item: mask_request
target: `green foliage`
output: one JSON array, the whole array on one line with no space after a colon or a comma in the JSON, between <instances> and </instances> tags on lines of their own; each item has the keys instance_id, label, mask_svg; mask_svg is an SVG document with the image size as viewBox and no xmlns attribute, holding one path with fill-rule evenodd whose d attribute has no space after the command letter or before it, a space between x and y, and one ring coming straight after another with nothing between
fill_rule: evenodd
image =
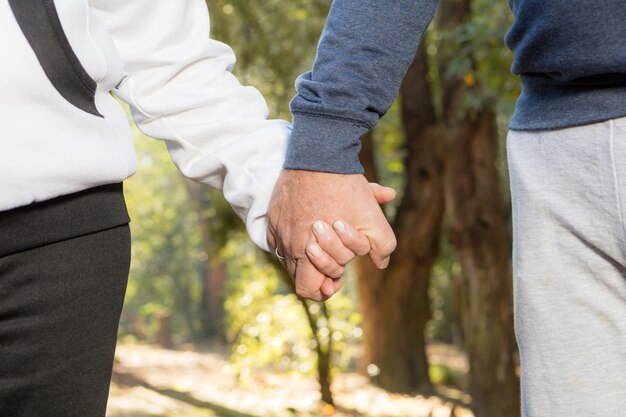
<instances>
[{"instance_id":1,"label":"green foliage","mask_svg":"<svg viewBox=\"0 0 626 417\"><path fill-rule=\"evenodd\" d=\"M223 251L229 278L226 291L227 335L229 341L233 343L232 361L242 376L252 369L263 367L285 372L314 373L317 365L316 345L301 301L281 283L277 272L252 245L244 234L230 241ZM355 310L354 302L342 292L327 303L330 321L326 320L321 313L320 304L313 303L308 306L308 311L316 320L319 340L325 346L332 337L334 364L338 369L346 369L353 354L353 349L359 342L362 332L359 326L361 317Z\"/></svg>"},{"instance_id":2,"label":"green foliage","mask_svg":"<svg viewBox=\"0 0 626 417\"><path fill-rule=\"evenodd\" d=\"M516 99L519 94L519 81L510 72L512 53L504 46L503 37L513 21L506 2L491 0L475 0L472 5L472 17L463 24L449 30L439 31L435 25L433 36L435 41L434 52L438 55L437 60L447 62L446 76L454 76L463 80L468 89L467 93L463 96L463 106L457 110L461 115L475 112L486 103L495 104L499 111L509 115L512 111Z\"/></svg>"},{"instance_id":3,"label":"green foliage","mask_svg":"<svg viewBox=\"0 0 626 417\"><path fill-rule=\"evenodd\" d=\"M256 86L267 99L272 113L282 118L290 118L288 103L295 92L293 86L296 77L311 67L315 52L315 46L326 18L331 0L267 0L262 2L246 0L206 0L211 14L212 28L214 37L227 43L234 49L238 58L238 63L235 72L244 83Z\"/></svg>"},{"instance_id":4,"label":"green foliage","mask_svg":"<svg viewBox=\"0 0 626 417\"><path fill-rule=\"evenodd\" d=\"M136 145L139 161L139 173L126 182L125 189L130 216L133 241L133 256L122 324L123 329L144 334L150 338L156 331L155 317L171 314L173 334L187 340L197 329L198 321L193 306L198 304L200 295L197 265L207 260L207 254L201 245L197 224L197 217L192 208L182 178L171 162L163 143L144 137L135 129ZM144 329L136 329L137 324Z\"/></svg>"},{"instance_id":5,"label":"green foliage","mask_svg":"<svg viewBox=\"0 0 626 417\"><path fill-rule=\"evenodd\" d=\"M440 364L429 364L429 374L431 381L435 384L449 386L454 386L458 387L462 386L463 380L463 375L456 371L444 365Z\"/></svg>"},{"instance_id":6,"label":"green foliage","mask_svg":"<svg viewBox=\"0 0 626 417\"><path fill-rule=\"evenodd\" d=\"M406 156L405 139L401 126L401 104L399 99L396 99L389 110L376 127L372 135L375 149L375 161L380 183L393 188L397 191L397 198L393 201L384 207L388 219L393 220L398 205L402 200L405 183L405 177L404 160Z\"/></svg>"}]
</instances>

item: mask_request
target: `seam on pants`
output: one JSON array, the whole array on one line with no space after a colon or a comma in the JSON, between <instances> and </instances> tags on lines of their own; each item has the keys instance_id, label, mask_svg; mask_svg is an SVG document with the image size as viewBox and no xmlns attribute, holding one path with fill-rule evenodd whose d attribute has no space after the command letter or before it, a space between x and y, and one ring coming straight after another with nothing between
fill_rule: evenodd
<instances>
[{"instance_id":1,"label":"seam on pants","mask_svg":"<svg viewBox=\"0 0 626 417\"><path fill-rule=\"evenodd\" d=\"M615 129L614 120L609 120L609 130L610 154L612 166L612 170L614 182L615 194L617 202L618 213L618 217L622 230L622 245L626 245L626 230L623 219L621 197L619 189L620 189L619 184L620 185L618 176L617 171L616 159L615 154Z\"/></svg>"}]
</instances>

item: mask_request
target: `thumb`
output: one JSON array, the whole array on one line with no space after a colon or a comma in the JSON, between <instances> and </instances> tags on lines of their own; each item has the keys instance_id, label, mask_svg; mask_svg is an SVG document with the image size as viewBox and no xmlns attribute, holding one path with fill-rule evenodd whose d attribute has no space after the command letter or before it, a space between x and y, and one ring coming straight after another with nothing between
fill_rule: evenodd
<instances>
[{"instance_id":1,"label":"thumb","mask_svg":"<svg viewBox=\"0 0 626 417\"><path fill-rule=\"evenodd\" d=\"M371 188L375 198L378 204L385 204L395 199L397 194L395 190L389 187L384 187L377 183L371 182L369 184Z\"/></svg>"}]
</instances>

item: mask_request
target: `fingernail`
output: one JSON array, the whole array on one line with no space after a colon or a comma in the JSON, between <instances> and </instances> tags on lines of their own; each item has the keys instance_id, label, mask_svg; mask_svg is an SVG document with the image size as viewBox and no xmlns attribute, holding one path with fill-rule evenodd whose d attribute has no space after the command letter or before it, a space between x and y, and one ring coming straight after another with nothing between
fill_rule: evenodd
<instances>
[{"instance_id":1,"label":"fingernail","mask_svg":"<svg viewBox=\"0 0 626 417\"><path fill-rule=\"evenodd\" d=\"M326 225L321 221L316 221L313 226L315 232L319 234L323 233L327 231Z\"/></svg>"},{"instance_id":2,"label":"fingernail","mask_svg":"<svg viewBox=\"0 0 626 417\"><path fill-rule=\"evenodd\" d=\"M313 256L316 257L321 255L321 251L320 247L316 244L312 244L307 247L307 252Z\"/></svg>"},{"instance_id":3,"label":"fingernail","mask_svg":"<svg viewBox=\"0 0 626 417\"><path fill-rule=\"evenodd\" d=\"M390 257L388 257L382 261L379 267L381 268L379 269L384 269L388 267L390 261Z\"/></svg>"},{"instance_id":4,"label":"fingernail","mask_svg":"<svg viewBox=\"0 0 626 417\"><path fill-rule=\"evenodd\" d=\"M334 223L333 226L335 230L341 233L345 232L346 228L344 222L339 220Z\"/></svg>"}]
</instances>

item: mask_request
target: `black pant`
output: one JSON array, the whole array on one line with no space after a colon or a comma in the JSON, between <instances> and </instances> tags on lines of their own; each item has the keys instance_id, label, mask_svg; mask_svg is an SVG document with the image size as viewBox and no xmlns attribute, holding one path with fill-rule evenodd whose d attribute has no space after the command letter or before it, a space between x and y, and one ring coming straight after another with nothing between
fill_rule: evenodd
<instances>
[{"instance_id":1,"label":"black pant","mask_svg":"<svg viewBox=\"0 0 626 417\"><path fill-rule=\"evenodd\" d=\"M0 214L0 417L102 417L105 412L114 354L117 330L126 287L130 257L130 236L127 216L120 185L99 188Z\"/></svg>"}]
</instances>

